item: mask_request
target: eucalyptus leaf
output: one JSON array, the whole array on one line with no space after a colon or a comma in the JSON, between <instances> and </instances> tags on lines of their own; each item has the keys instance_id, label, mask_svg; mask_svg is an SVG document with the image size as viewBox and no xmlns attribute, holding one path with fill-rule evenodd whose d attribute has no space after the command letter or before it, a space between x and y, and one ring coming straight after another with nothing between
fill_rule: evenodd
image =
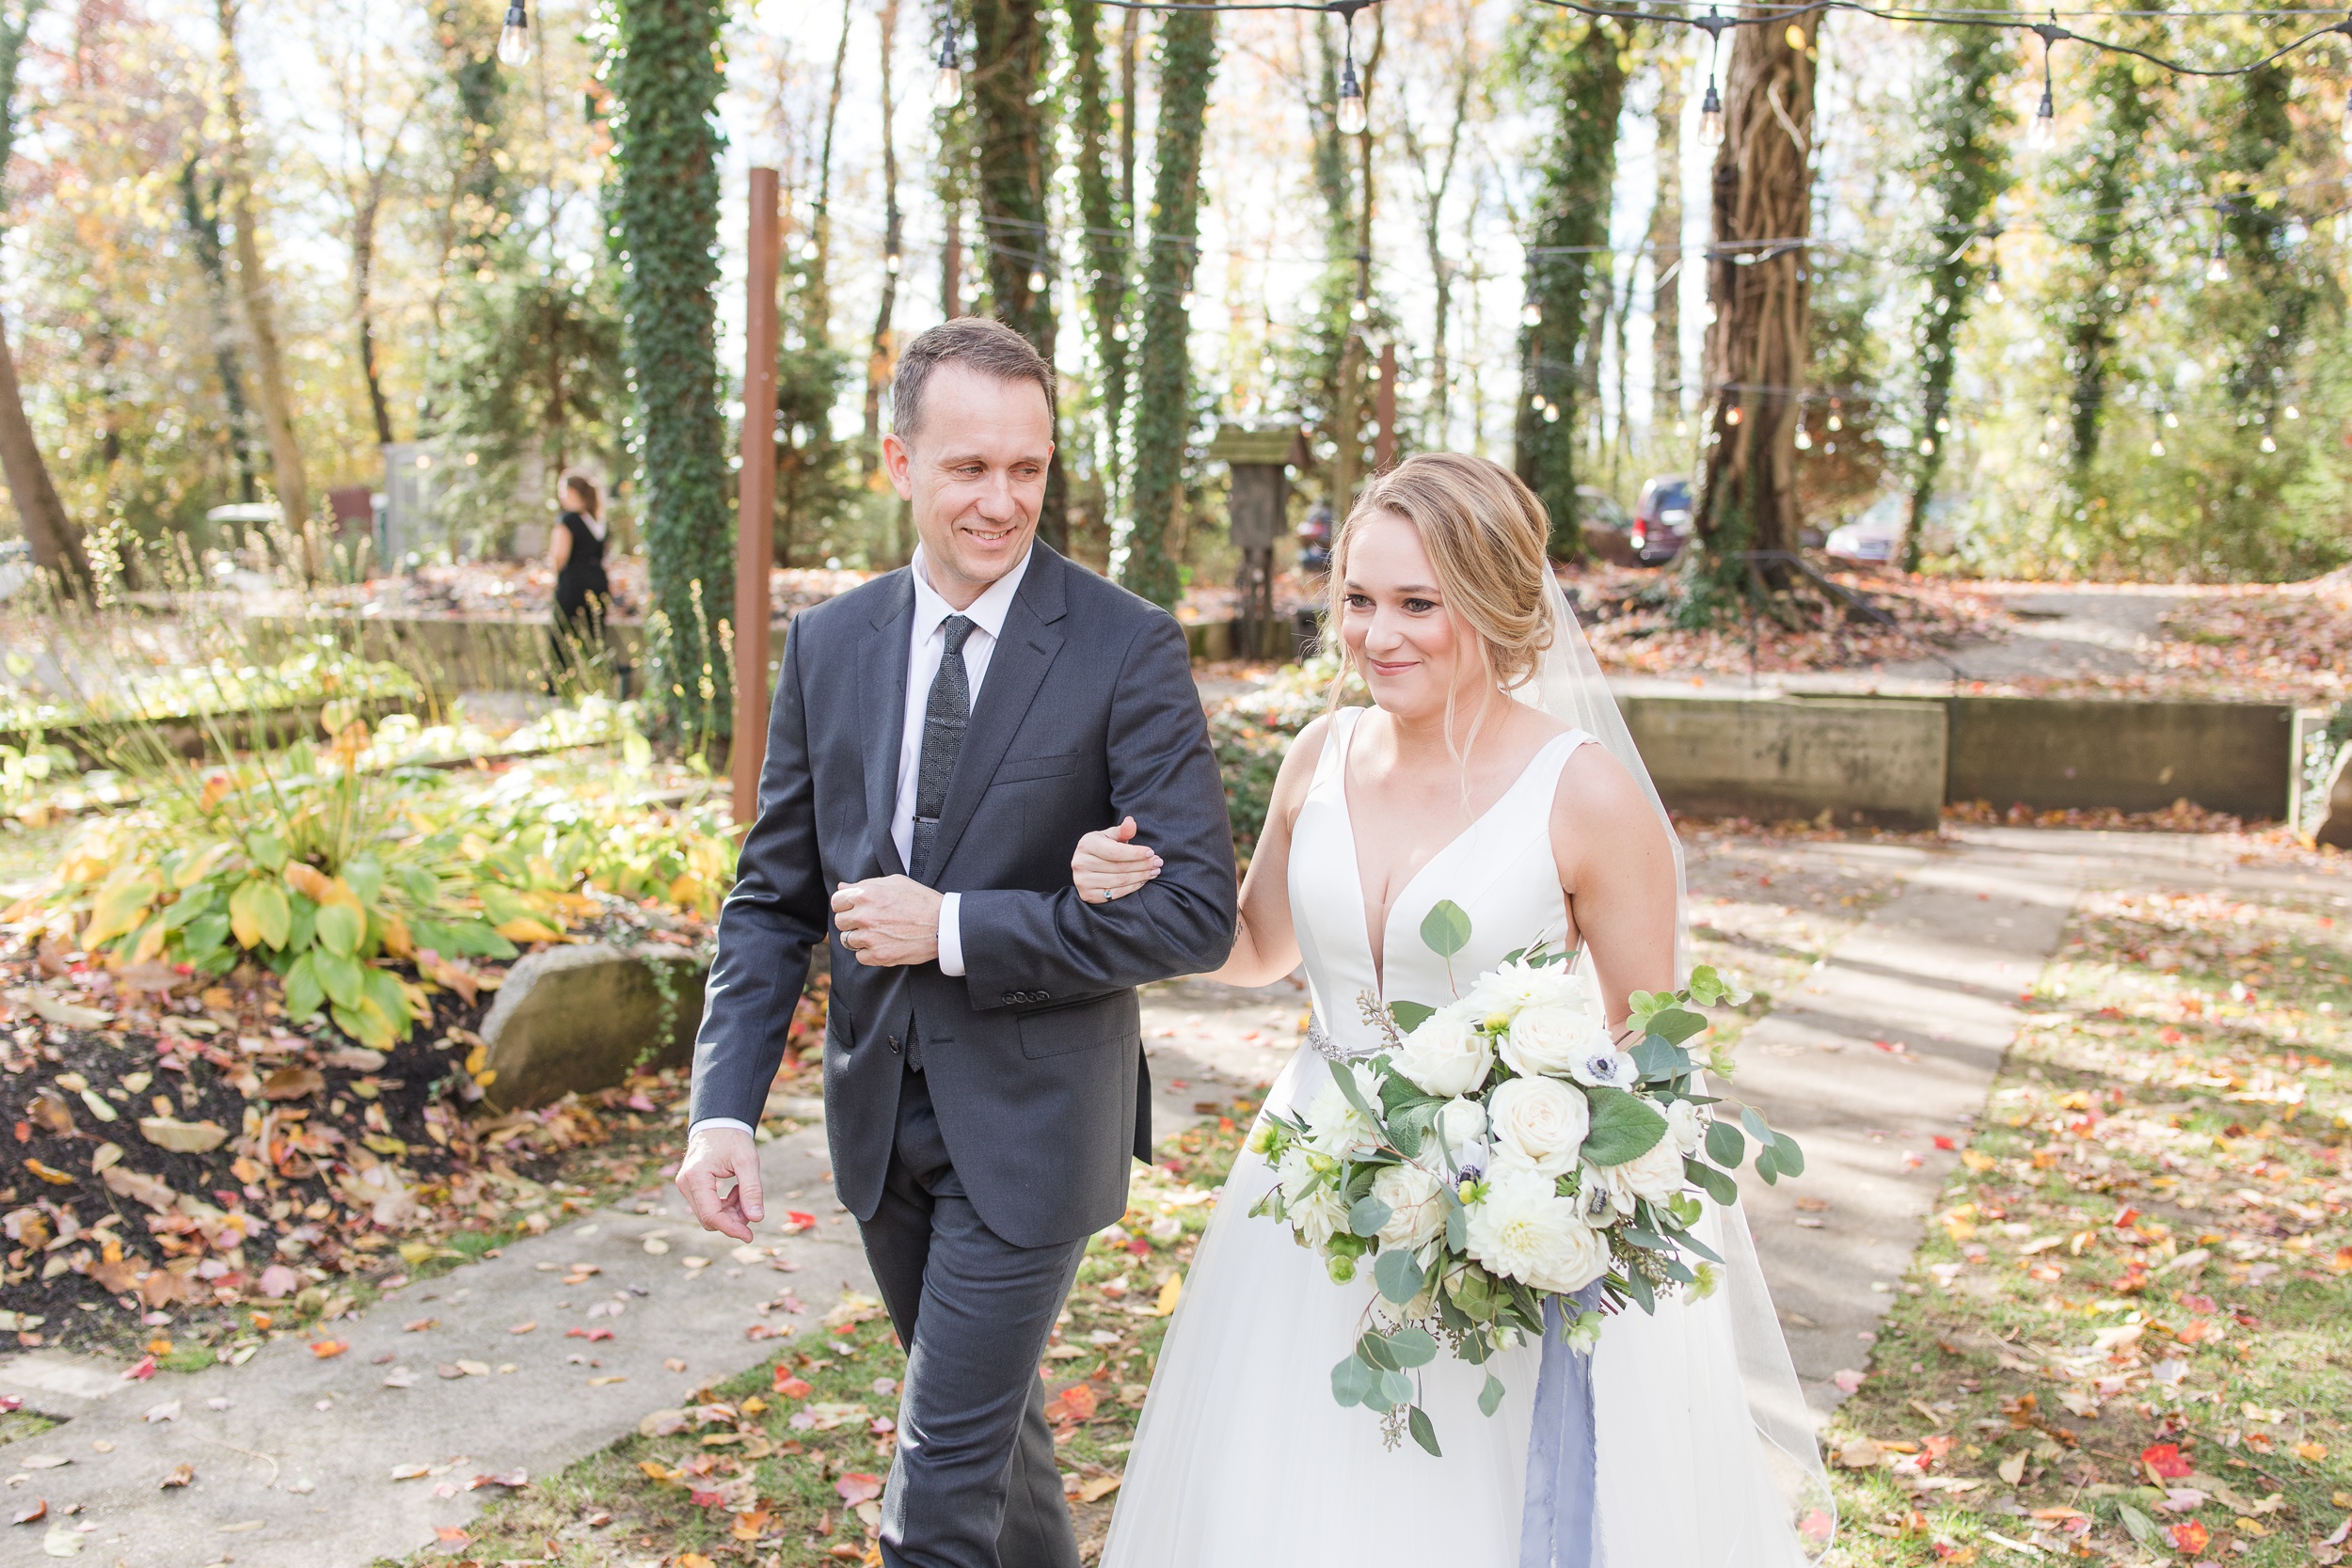
<instances>
[{"instance_id":1,"label":"eucalyptus leaf","mask_svg":"<svg viewBox=\"0 0 2352 1568\"><path fill-rule=\"evenodd\" d=\"M1468 1247L1467 1233L1467 1212L1465 1207L1457 1201L1449 1206L1446 1225L1447 1245L1456 1252L1466 1252Z\"/></svg>"},{"instance_id":2,"label":"eucalyptus leaf","mask_svg":"<svg viewBox=\"0 0 2352 1568\"><path fill-rule=\"evenodd\" d=\"M1625 1282L1628 1296L1641 1306L1644 1310L1654 1315L1656 1308L1655 1297L1651 1287L1645 1276L1637 1270L1627 1269L1622 1276Z\"/></svg>"},{"instance_id":3,"label":"eucalyptus leaf","mask_svg":"<svg viewBox=\"0 0 2352 1568\"><path fill-rule=\"evenodd\" d=\"M1775 1156L1775 1148L1766 1147L1758 1150L1754 1163L1754 1170L1768 1185L1776 1184L1780 1172Z\"/></svg>"},{"instance_id":4,"label":"eucalyptus leaf","mask_svg":"<svg viewBox=\"0 0 2352 1568\"><path fill-rule=\"evenodd\" d=\"M1622 1239L1635 1246L1653 1251L1671 1252L1674 1244L1650 1232L1629 1226L1621 1226L1618 1232Z\"/></svg>"},{"instance_id":5,"label":"eucalyptus leaf","mask_svg":"<svg viewBox=\"0 0 2352 1568\"><path fill-rule=\"evenodd\" d=\"M1375 1237L1388 1223L1393 1212L1391 1206L1376 1197L1366 1196L1354 1203L1349 1212L1350 1232L1360 1237Z\"/></svg>"},{"instance_id":6,"label":"eucalyptus leaf","mask_svg":"<svg viewBox=\"0 0 2352 1568\"><path fill-rule=\"evenodd\" d=\"M1391 1249L1379 1253L1373 1269L1375 1283L1382 1296L1391 1303L1400 1306L1409 1303L1420 1293L1425 1281L1425 1274L1409 1251Z\"/></svg>"},{"instance_id":7,"label":"eucalyptus leaf","mask_svg":"<svg viewBox=\"0 0 2352 1568\"><path fill-rule=\"evenodd\" d=\"M1422 924L1420 933L1425 944L1440 957L1449 958L1468 945L1471 935L1471 922L1466 911L1453 901L1440 899L1431 910Z\"/></svg>"},{"instance_id":8,"label":"eucalyptus leaf","mask_svg":"<svg viewBox=\"0 0 2352 1568\"><path fill-rule=\"evenodd\" d=\"M1433 1457L1442 1457L1431 1420L1419 1406L1414 1405L1408 1411L1408 1429L1414 1440Z\"/></svg>"},{"instance_id":9,"label":"eucalyptus leaf","mask_svg":"<svg viewBox=\"0 0 2352 1568\"><path fill-rule=\"evenodd\" d=\"M1390 1353L1400 1368L1408 1370L1428 1364L1437 1355L1438 1348L1436 1340L1427 1331L1418 1326L1408 1324L1388 1337L1387 1344Z\"/></svg>"},{"instance_id":10,"label":"eucalyptus leaf","mask_svg":"<svg viewBox=\"0 0 2352 1568\"><path fill-rule=\"evenodd\" d=\"M1775 1142L1775 1136L1760 1114L1752 1106L1742 1108L1740 1115L1740 1122L1759 1144L1768 1148Z\"/></svg>"},{"instance_id":11,"label":"eucalyptus leaf","mask_svg":"<svg viewBox=\"0 0 2352 1568\"><path fill-rule=\"evenodd\" d=\"M1691 1071L1691 1060L1687 1052L1659 1035L1647 1035L1630 1052L1635 1069L1645 1081L1671 1081Z\"/></svg>"},{"instance_id":12,"label":"eucalyptus leaf","mask_svg":"<svg viewBox=\"0 0 2352 1568\"><path fill-rule=\"evenodd\" d=\"M1645 1033L1665 1038L1668 1042L1677 1044L1708 1029L1708 1022L1704 1016L1677 1006L1671 1006L1656 1012L1646 1021Z\"/></svg>"},{"instance_id":13,"label":"eucalyptus leaf","mask_svg":"<svg viewBox=\"0 0 2352 1568\"><path fill-rule=\"evenodd\" d=\"M1435 1013L1437 1009L1422 1004L1407 1001L1399 1001L1389 1004L1389 1011L1400 1033L1408 1035Z\"/></svg>"},{"instance_id":14,"label":"eucalyptus leaf","mask_svg":"<svg viewBox=\"0 0 2352 1568\"><path fill-rule=\"evenodd\" d=\"M1709 1123L1705 1133L1705 1147L1708 1156L1717 1164L1727 1169L1736 1169L1745 1158L1746 1139L1738 1127L1726 1121L1715 1120Z\"/></svg>"},{"instance_id":15,"label":"eucalyptus leaf","mask_svg":"<svg viewBox=\"0 0 2352 1568\"><path fill-rule=\"evenodd\" d=\"M1776 1168L1790 1176L1802 1176L1804 1169L1804 1156L1797 1142L1785 1132L1775 1132L1772 1150Z\"/></svg>"},{"instance_id":16,"label":"eucalyptus leaf","mask_svg":"<svg viewBox=\"0 0 2352 1568\"><path fill-rule=\"evenodd\" d=\"M1352 1354L1332 1369L1330 1378L1334 1398L1342 1407L1350 1407L1362 1403L1376 1385L1377 1371Z\"/></svg>"},{"instance_id":17,"label":"eucalyptus leaf","mask_svg":"<svg viewBox=\"0 0 2352 1568\"><path fill-rule=\"evenodd\" d=\"M1374 1111L1364 1097L1354 1069L1349 1064L1337 1064L1331 1075L1332 1082L1339 1086L1343 1096L1354 1109L1375 1126L1381 1125L1383 1118Z\"/></svg>"},{"instance_id":18,"label":"eucalyptus leaf","mask_svg":"<svg viewBox=\"0 0 2352 1568\"><path fill-rule=\"evenodd\" d=\"M1399 1364L1391 1351L1387 1340L1376 1333L1367 1331L1358 1341L1356 1354L1369 1365L1378 1370L1398 1370Z\"/></svg>"},{"instance_id":19,"label":"eucalyptus leaf","mask_svg":"<svg viewBox=\"0 0 2352 1568\"><path fill-rule=\"evenodd\" d=\"M1412 1381L1402 1371L1389 1370L1381 1372L1379 1383L1379 1397L1384 1410L1409 1403L1413 1396Z\"/></svg>"},{"instance_id":20,"label":"eucalyptus leaf","mask_svg":"<svg viewBox=\"0 0 2352 1568\"><path fill-rule=\"evenodd\" d=\"M1720 1204L1730 1205L1737 1201L1738 1191L1736 1183L1724 1170L1686 1156L1683 1163L1686 1178L1702 1188Z\"/></svg>"},{"instance_id":21,"label":"eucalyptus leaf","mask_svg":"<svg viewBox=\"0 0 2352 1568\"><path fill-rule=\"evenodd\" d=\"M1487 1372L1478 1401L1479 1407L1483 1415L1492 1417L1498 1409L1505 1394L1504 1385L1491 1372Z\"/></svg>"}]
</instances>

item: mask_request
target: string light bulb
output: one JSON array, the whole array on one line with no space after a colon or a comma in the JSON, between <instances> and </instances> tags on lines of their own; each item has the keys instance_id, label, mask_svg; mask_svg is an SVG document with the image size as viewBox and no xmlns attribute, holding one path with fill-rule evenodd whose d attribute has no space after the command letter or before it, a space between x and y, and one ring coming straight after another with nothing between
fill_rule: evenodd
<instances>
[{"instance_id":1,"label":"string light bulb","mask_svg":"<svg viewBox=\"0 0 2352 1568\"><path fill-rule=\"evenodd\" d=\"M1727 425L1736 426L1742 422L1743 411L1740 406L1734 404L1725 411L1724 421Z\"/></svg>"},{"instance_id":2,"label":"string light bulb","mask_svg":"<svg viewBox=\"0 0 2352 1568\"><path fill-rule=\"evenodd\" d=\"M502 64L511 68L518 68L528 63L532 55L533 46L525 0L513 0L507 10L497 49L498 57Z\"/></svg>"},{"instance_id":3,"label":"string light bulb","mask_svg":"<svg viewBox=\"0 0 2352 1568\"><path fill-rule=\"evenodd\" d=\"M2283 418L2289 420L2296 420L2300 419L2299 408L2296 405L2290 404L2283 408Z\"/></svg>"},{"instance_id":4,"label":"string light bulb","mask_svg":"<svg viewBox=\"0 0 2352 1568\"><path fill-rule=\"evenodd\" d=\"M1794 437L1794 447L1800 451L1810 451L1813 445L1812 437L1806 429L1801 413L1799 417Z\"/></svg>"},{"instance_id":5,"label":"string light bulb","mask_svg":"<svg viewBox=\"0 0 2352 1568\"><path fill-rule=\"evenodd\" d=\"M896 249L885 252L884 262L886 271L893 276L899 275L902 265L902 257Z\"/></svg>"},{"instance_id":6,"label":"string light bulb","mask_svg":"<svg viewBox=\"0 0 2352 1568\"><path fill-rule=\"evenodd\" d=\"M2231 281L2232 274L2224 249L2223 234L2217 232L2204 274L2205 280L2210 283L2219 284Z\"/></svg>"},{"instance_id":7,"label":"string light bulb","mask_svg":"<svg viewBox=\"0 0 2352 1568\"><path fill-rule=\"evenodd\" d=\"M1715 83L1709 79L1702 101L1698 130L1699 139L1704 147L1713 149L1720 146L1724 136L1724 118L1722 101Z\"/></svg>"},{"instance_id":8,"label":"string light bulb","mask_svg":"<svg viewBox=\"0 0 2352 1568\"><path fill-rule=\"evenodd\" d=\"M1547 404L1547 401L1541 393L1537 393L1531 397L1530 404L1531 409L1537 412L1541 412Z\"/></svg>"},{"instance_id":9,"label":"string light bulb","mask_svg":"<svg viewBox=\"0 0 2352 1568\"><path fill-rule=\"evenodd\" d=\"M1048 279L1042 270L1033 268L1026 280L1028 290L1032 294L1042 293L1048 289Z\"/></svg>"},{"instance_id":10,"label":"string light bulb","mask_svg":"<svg viewBox=\"0 0 2352 1568\"><path fill-rule=\"evenodd\" d=\"M2151 442L2150 455L2155 457L2164 457L2167 453L2167 449L2160 435Z\"/></svg>"},{"instance_id":11,"label":"string light bulb","mask_svg":"<svg viewBox=\"0 0 2352 1568\"><path fill-rule=\"evenodd\" d=\"M951 109L961 102L963 88L961 63L952 25L944 40L938 60L932 93L934 107L944 110Z\"/></svg>"},{"instance_id":12,"label":"string light bulb","mask_svg":"<svg viewBox=\"0 0 2352 1568\"><path fill-rule=\"evenodd\" d=\"M1523 307L1520 316L1522 325L1531 328L1540 325L1544 319L1540 303L1531 297Z\"/></svg>"},{"instance_id":13,"label":"string light bulb","mask_svg":"<svg viewBox=\"0 0 2352 1568\"><path fill-rule=\"evenodd\" d=\"M1560 410L1557 404L1547 404L1543 414L1546 423L1556 423L1560 416Z\"/></svg>"},{"instance_id":14,"label":"string light bulb","mask_svg":"<svg viewBox=\"0 0 2352 1568\"><path fill-rule=\"evenodd\" d=\"M2001 285L2001 269L1997 261L1990 264L1984 294L1985 303L1997 306L2004 302L2004 295Z\"/></svg>"},{"instance_id":15,"label":"string light bulb","mask_svg":"<svg viewBox=\"0 0 2352 1568\"><path fill-rule=\"evenodd\" d=\"M2051 86L2045 76L2045 86L2027 131L2026 146L2036 152L2047 152L2056 147L2055 109L2054 95Z\"/></svg>"},{"instance_id":16,"label":"string light bulb","mask_svg":"<svg viewBox=\"0 0 2352 1568\"><path fill-rule=\"evenodd\" d=\"M1360 295L1350 305L1349 315L1351 321L1360 324L1368 320L1370 311L1367 300Z\"/></svg>"},{"instance_id":17,"label":"string light bulb","mask_svg":"<svg viewBox=\"0 0 2352 1568\"><path fill-rule=\"evenodd\" d=\"M819 259L821 252L817 241L813 237L804 243L800 253L801 259L805 262L815 262Z\"/></svg>"},{"instance_id":18,"label":"string light bulb","mask_svg":"<svg viewBox=\"0 0 2352 1568\"><path fill-rule=\"evenodd\" d=\"M1347 15L1346 25L1347 30L1343 72L1335 116L1336 128L1342 135L1354 135L1363 134L1368 126L1368 110L1353 55L1352 10Z\"/></svg>"}]
</instances>

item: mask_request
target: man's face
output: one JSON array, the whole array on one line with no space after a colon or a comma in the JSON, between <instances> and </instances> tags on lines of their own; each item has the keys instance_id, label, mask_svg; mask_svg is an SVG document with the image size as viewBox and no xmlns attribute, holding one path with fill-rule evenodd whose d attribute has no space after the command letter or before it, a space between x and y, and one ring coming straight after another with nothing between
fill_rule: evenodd
<instances>
[{"instance_id":1,"label":"man's face","mask_svg":"<svg viewBox=\"0 0 2352 1568\"><path fill-rule=\"evenodd\" d=\"M891 434L884 441L885 467L899 496L909 500L931 584L951 604L961 610L1023 560L1033 539L1054 447L1052 417L1043 388L1026 380L1006 382L954 362L936 367L924 390L919 428L909 438Z\"/></svg>"}]
</instances>

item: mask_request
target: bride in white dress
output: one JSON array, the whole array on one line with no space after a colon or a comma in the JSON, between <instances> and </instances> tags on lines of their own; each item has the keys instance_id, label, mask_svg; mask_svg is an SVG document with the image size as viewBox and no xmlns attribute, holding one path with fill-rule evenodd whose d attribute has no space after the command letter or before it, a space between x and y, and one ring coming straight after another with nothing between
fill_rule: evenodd
<instances>
[{"instance_id":1,"label":"bride in white dress","mask_svg":"<svg viewBox=\"0 0 2352 1568\"><path fill-rule=\"evenodd\" d=\"M1334 542L1331 624L1375 706L1338 709L1304 730L1286 757L1242 895L1242 927L1220 980L1259 987L1304 964L1314 1010L1311 1036L1272 1085L1266 1108L1301 1112L1330 1079L1329 1061L1379 1048L1359 998L1439 1005L1538 936L1579 953L1578 969L1621 1022L1630 990L1676 985L1683 918L1678 845L1546 562L1547 519L1537 498L1507 471L1482 459L1437 453L1412 458L1370 486ZM1423 1370L1422 1398L1444 1453L1385 1447L1375 1417L1334 1401L1330 1368L1346 1354L1373 1292L1368 1271L1343 1288L1282 1225L1248 1213L1273 1182L1265 1161L1245 1152L1228 1180L1163 1346L1102 1560L1106 1568L1311 1568L1383 1561L1500 1568L1793 1568L1825 1549L1834 1515L1793 1372L1738 1213L1705 1220L1698 1234L1727 1260L1722 1291L1611 1316L1591 1361L1591 1472L1526 1498L1542 1346L1527 1343L1477 1369L1442 1354ZM1132 892L1155 867L1130 823L1081 842L1073 868L1091 901ZM1471 942L1448 964L1419 939L1422 919L1442 899L1470 914ZM1476 1403L1488 1369L1507 1388L1492 1418Z\"/></svg>"}]
</instances>

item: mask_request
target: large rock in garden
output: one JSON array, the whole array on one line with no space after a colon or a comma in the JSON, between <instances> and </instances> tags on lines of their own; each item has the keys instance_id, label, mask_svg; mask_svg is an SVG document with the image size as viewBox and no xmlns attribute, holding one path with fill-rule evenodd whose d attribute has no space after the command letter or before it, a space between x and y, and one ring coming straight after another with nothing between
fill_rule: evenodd
<instances>
[{"instance_id":1,"label":"large rock in garden","mask_svg":"<svg viewBox=\"0 0 2352 1568\"><path fill-rule=\"evenodd\" d=\"M2339 754L2328 789L2323 813L2314 831L2314 842L2319 845L2352 849L2352 745L2346 745Z\"/></svg>"},{"instance_id":2,"label":"large rock in garden","mask_svg":"<svg viewBox=\"0 0 2352 1568\"><path fill-rule=\"evenodd\" d=\"M648 944L629 949L594 943L556 947L529 955L513 964L479 1033L488 1047L486 1066L497 1071L486 1098L507 1110L538 1107L573 1091L591 1091L621 1084L631 1072L690 1063L703 1004L706 961L672 947Z\"/></svg>"}]
</instances>

